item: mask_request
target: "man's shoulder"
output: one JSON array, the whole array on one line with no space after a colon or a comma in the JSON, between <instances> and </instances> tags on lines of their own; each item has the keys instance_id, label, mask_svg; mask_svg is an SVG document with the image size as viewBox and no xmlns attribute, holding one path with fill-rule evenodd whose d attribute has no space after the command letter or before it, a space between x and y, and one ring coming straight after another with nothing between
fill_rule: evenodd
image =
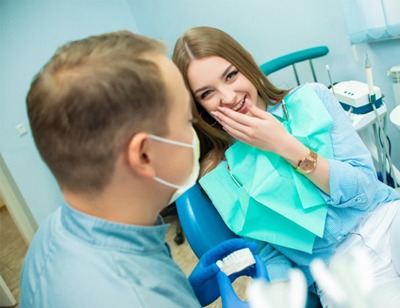
<instances>
[{"instance_id":1,"label":"man's shoulder","mask_svg":"<svg viewBox=\"0 0 400 308\"><path fill-rule=\"evenodd\" d=\"M54 230L55 226L58 222L60 219L61 210L62 209L58 208L54 211L40 223L38 228L29 246L28 253L37 249L45 242L47 242L50 237L54 235Z\"/></svg>"}]
</instances>

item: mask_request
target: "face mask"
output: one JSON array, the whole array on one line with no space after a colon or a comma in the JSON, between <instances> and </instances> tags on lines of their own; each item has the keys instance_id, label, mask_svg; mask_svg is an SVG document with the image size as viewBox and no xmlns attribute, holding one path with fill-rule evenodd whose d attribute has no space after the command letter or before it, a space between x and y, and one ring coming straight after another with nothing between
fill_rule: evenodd
<instances>
[{"instance_id":1,"label":"face mask","mask_svg":"<svg viewBox=\"0 0 400 308\"><path fill-rule=\"evenodd\" d=\"M154 140L180 146L193 148L193 165L192 170L190 174L183 185L180 186L169 182L157 177L154 177L154 180L162 184L176 189L175 193L174 193L169 201L168 205L171 204L196 183L199 173L200 167L199 163L200 151L200 147L198 138L196 133L193 128L193 140L192 144L183 143L154 135L149 135L150 138Z\"/></svg>"}]
</instances>

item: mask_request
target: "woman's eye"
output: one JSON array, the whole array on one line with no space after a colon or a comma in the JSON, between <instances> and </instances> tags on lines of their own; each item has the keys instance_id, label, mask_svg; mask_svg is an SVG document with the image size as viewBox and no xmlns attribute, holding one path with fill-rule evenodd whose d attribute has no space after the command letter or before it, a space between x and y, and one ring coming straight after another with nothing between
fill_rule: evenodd
<instances>
[{"instance_id":1,"label":"woman's eye","mask_svg":"<svg viewBox=\"0 0 400 308\"><path fill-rule=\"evenodd\" d=\"M202 99L202 100L206 98L206 97L212 93L212 91L210 90L208 90L204 92L200 95L200 99Z\"/></svg>"},{"instance_id":2,"label":"woman's eye","mask_svg":"<svg viewBox=\"0 0 400 308\"><path fill-rule=\"evenodd\" d=\"M228 80L228 81L234 77L238 74L238 70L235 70L231 72L227 75L226 79Z\"/></svg>"}]
</instances>

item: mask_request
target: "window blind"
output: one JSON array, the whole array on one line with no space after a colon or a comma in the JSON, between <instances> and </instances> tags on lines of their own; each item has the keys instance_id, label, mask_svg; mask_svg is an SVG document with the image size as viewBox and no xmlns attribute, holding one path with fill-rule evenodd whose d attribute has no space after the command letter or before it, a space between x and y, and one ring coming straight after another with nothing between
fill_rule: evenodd
<instances>
[{"instance_id":1,"label":"window blind","mask_svg":"<svg viewBox=\"0 0 400 308\"><path fill-rule=\"evenodd\" d=\"M358 44L371 42L388 39L400 38L400 0L342 0L346 19L350 42L353 44Z\"/></svg>"}]
</instances>

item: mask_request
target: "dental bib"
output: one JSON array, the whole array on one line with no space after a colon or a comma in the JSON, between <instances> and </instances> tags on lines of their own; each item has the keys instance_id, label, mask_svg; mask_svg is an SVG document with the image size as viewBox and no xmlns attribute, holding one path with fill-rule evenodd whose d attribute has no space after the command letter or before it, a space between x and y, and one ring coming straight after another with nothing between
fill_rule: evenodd
<instances>
[{"instance_id":1,"label":"dental bib","mask_svg":"<svg viewBox=\"0 0 400 308\"><path fill-rule=\"evenodd\" d=\"M312 252L315 237L323 237L328 206L322 196L318 188L304 176L296 172L294 168L284 159L274 153L261 150L241 142L237 140L225 153L226 161L221 162L216 168L201 178L199 182L208 195L228 227L239 236L259 240L309 253ZM333 152L330 131L332 124L332 119L315 91L308 85L304 85L288 94L284 100L286 104L289 116L287 121L275 115L290 133L306 146L327 159L333 158Z\"/></svg>"}]
</instances>

